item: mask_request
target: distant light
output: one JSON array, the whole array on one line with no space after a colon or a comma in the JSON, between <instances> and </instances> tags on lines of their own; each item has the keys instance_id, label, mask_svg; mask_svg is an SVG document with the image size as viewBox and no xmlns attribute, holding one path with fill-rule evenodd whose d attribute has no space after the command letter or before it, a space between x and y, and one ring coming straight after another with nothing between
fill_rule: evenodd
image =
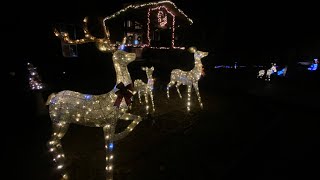
<instances>
[{"instance_id":1,"label":"distant light","mask_svg":"<svg viewBox=\"0 0 320 180\"><path fill-rule=\"evenodd\" d=\"M308 69L309 71L313 71L317 70L318 64L312 64Z\"/></svg>"},{"instance_id":2,"label":"distant light","mask_svg":"<svg viewBox=\"0 0 320 180\"><path fill-rule=\"evenodd\" d=\"M63 74L66 74L65 70L64 72L63 70Z\"/></svg>"},{"instance_id":3,"label":"distant light","mask_svg":"<svg viewBox=\"0 0 320 180\"><path fill-rule=\"evenodd\" d=\"M134 40L134 45L138 45L139 43L139 41L138 40Z\"/></svg>"}]
</instances>

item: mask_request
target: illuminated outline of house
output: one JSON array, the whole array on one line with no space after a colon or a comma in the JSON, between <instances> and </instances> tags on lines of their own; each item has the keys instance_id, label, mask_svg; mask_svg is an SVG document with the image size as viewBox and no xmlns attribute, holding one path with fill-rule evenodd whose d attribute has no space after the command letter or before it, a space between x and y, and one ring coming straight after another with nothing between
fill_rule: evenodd
<instances>
[{"instance_id":1,"label":"illuminated outline of house","mask_svg":"<svg viewBox=\"0 0 320 180\"><path fill-rule=\"evenodd\" d=\"M105 17L103 21L104 25L110 28L111 34L110 38L114 43L114 39L120 41L125 35L127 38L126 46L139 47L146 47L160 49L168 49L172 48L177 49L184 49L184 47L177 47L175 43L177 39L175 33L176 33L176 29L180 27L180 25L190 25L194 22L190 18L171 1L159 1L157 2L152 2L140 4L133 4L129 5L113 14L109 16ZM117 33L116 38L111 36L113 36L114 32L110 26L113 20L117 18L117 17L121 17L120 20L113 21L113 23L125 23L115 29L122 31ZM177 22L180 24L176 27ZM162 42L166 41L166 43Z\"/></svg>"}]
</instances>

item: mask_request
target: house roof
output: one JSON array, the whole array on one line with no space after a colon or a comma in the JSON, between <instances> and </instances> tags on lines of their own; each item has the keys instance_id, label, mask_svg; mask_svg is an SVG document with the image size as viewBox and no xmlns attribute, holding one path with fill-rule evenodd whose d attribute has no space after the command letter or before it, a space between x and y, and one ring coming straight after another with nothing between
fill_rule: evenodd
<instances>
[{"instance_id":1,"label":"house roof","mask_svg":"<svg viewBox=\"0 0 320 180\"><path fill-rule=\"evenodd\" d=\"M129 5L113 14L104 18L104 23L108 20L112 19L118 16L119 15L123 14L127 11L135 9L140 9L154 7L158 6L165 5L176 15L180 14L181 15L185 18L186 18L190 25L193 24L192 18L191 20L181 9L179 9L173 2L166 0L168 1L163 1L151 2L140 4L133 4Z\"/></svg>"}]
</instances>

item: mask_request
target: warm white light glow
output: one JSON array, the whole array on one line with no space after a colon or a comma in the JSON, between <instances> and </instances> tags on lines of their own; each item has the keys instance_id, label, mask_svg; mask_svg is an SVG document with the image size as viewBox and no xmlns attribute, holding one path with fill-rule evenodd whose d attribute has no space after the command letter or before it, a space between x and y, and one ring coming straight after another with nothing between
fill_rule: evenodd
<instances>
[{"instance_id":1,"label":"warm white light glow","mask_svg":"<svg viewBox=\"0 0 320 180\"><path fill-rule=\"evenodd\" d=\"M197 51L195 47L192 47L188 49L192 53L194 53L195 66L194 67L191 71L183 71L179 69L175 69L171 71L170 81L167 86L167 97L170 98L170 96L169 91L171 86L175 85L176 87L177 92L180 98L182 98L179 88L180 85L187 85L187 110L190 111L191 101L191 94L192 88L193 86L195 90L198 98L199 103L201 108L203 108L203 105L201 101L201 97L199 91L198 82L202 74L203 68L203 66L201 60L202 58L207 56L209 52L203 52L198 50Z\"/></svg>"},{"instance_id":2,"label":"warm white light glow","mask_svg":"<svg viewBox=\"0 0 320 180\"><path fill-rule=\"evenodd\" d=\"M265 76L265 81L270 81L271 79L271 74L275 73L276 72L277 72L276 64L275 63L271 63L271 69L270 67L267 71L263 70L259 70L257 77L258 78L263 79Z\"/></svg>"},{"instance_id":3,"label":"warm white light glow","mask_svg":"<svg viewBox=\"0 0 320 180\"><path fill-rule=\"evenodd\" d=\"M154 82L153 75L154 67L149 68L147 67L142 67L142 70L146 72L147 78L148 79L147 83L144 82L140 79L135 80L134 83L134 88L138 95L139 101L141 103L142 103L141 98L141 94L144 96L146 105L146 110L148 114L149 112L149 103L148 99L150 96L153 111L155 111L153 96L153 92Z\"/></svg>"},{"instance_id":4,"label":"warm white light glow","mask_svg":"<svg viewBox=\"0 0 320 180\"><path fill-rule=\"evenodd\" d=\"M122 9L115 13L111 15L104 18L104 24L105 22L105 21L110 19L114 18L130 9L137 9L148 6L160 6L161 4L165 4L167 3L173 5L175 9L176 9L185 17L186 17L190 24L193 24L193 21L180 9L172 2L170 1L160 1L156 2L152 2L136 5L130 5L123 9Z\"/></svg>"},{"instance_id":5,"label":"warm white light glow","mask_svg":"<svg viewBox=\"0 0 320 180\"><path fill-rule=\"evenodd\" d=\"M116 84L113 90L105 94L97 95L84 94L77 92L66 90L50 95L47 101L47 105L49 105L49 110L53 131L51 138L48 142L48 146L55 160L58 165L57 168L61 170L65 163L65 158L61 142L61 140L67 131L69 126L71 123L93 127L103 127L105 141L106 159L107 179L113 179L113 173L109 171L113 170L112 161L113 157L112 152L114 148L114 142L127 136L137 125L142 119L140 116L127 113L127 111L131 102L130 89L132 82L127 66L130 63L136 59L136 54L119 50L115 51L115 49L111 44L109 38L109 31L105 27L105 38L96 38L90 35L87 28L87 18L84 19L84 28L85 38L78 40L70 40L67 33L59 33L56 29L54 34L66 43L73 44L80 44L90 42L95 42L98 49L102 51L113 52L112 58L116 74ZM119 119L133 121L121 132L115 133L115 128ZM63 178L68 179L68 174L63 172Z\"/></svg>"}]
</instances>

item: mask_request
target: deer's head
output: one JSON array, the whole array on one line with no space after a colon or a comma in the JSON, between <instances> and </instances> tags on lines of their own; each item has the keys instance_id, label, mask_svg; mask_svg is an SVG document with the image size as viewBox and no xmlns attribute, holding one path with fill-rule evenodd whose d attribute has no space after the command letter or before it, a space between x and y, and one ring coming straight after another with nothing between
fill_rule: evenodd
<instances>
[{"instance_id":1,"label":"deer's head","mask_svg":"<svg viewBox=\"0 0 320 180\"><path fill-rule=\"evenodd\" d=\"M189 50L189 52L194 53L194 59L197 60L201 60L202 58L207 56L208 54L208 52L205 52L197 50L197 48L195 47L190 47Z\"/></svg>"},{"instance_id":2,"label":"deer's head","mask_svg":"<svg viewBox=\"0 0 320 180\"><path fill-rule=\"evenodd\" d=\"M113 61L118 63L123 66L127 66L128 64L136 59L136 54L134 53L130 53L120 50L118 50L113 53Z\"/></svg>"},{"instance_id":3,"label":"deer's head","mask_svg":"<svg viewBox=\"0 0 320 180\"><path fill-rule=\"evenodd\" d=\"M153 65L151 68L146 67L142 67L142 70L147 72L146 73L148 79L152 79L152 76L154 69Z\"/></svg>"}]
</instances>

